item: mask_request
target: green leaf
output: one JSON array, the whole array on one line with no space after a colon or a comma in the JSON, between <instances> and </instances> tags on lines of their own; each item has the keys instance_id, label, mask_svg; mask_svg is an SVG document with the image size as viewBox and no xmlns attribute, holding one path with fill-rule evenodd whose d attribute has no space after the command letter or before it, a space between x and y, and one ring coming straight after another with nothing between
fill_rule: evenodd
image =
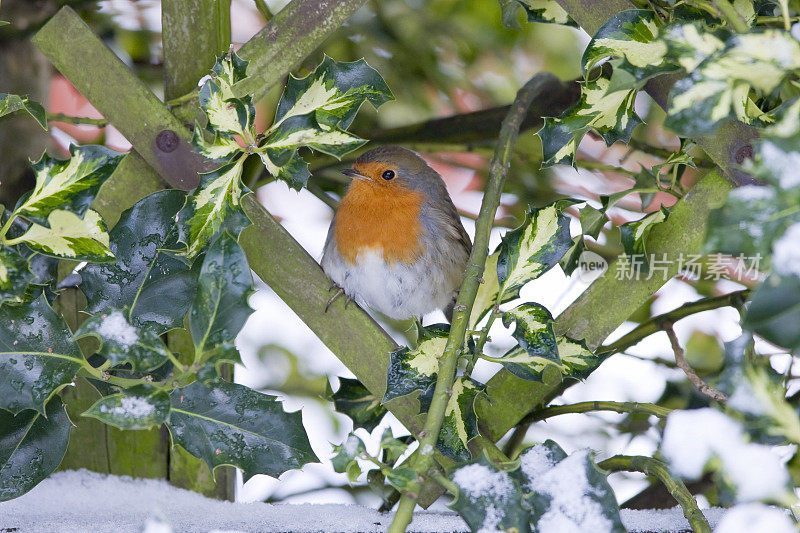
<instances>
[{"instance_id":1,"label":"green leaf","mask_svg":"<svg viewBox=\"0 0 800 533\"><path fill-rule=\"evenodd\" d=\"M0 117L22 110L26 112L37 121L44 130L47 130L47 121L45 109L38 102L32 101L26 96L21 96L14 94L0 93ZM0 21L1 27L9 22Z\"/></svg>"},{"instance_id":2,"label":"green leaf","mask_svg":"<svg viewBox=\"0 0 800 533\"><path fill-rule=\"evenodd\" d=\"M641 218L640 220L626 223L619 227L623 246L633 268L642 268L646 273L649 268L649 259L646 247L646 241L652 228L656 225L666 220L669 214L667 210L662 206L660 210L648 214Z\"/></svg>"},{"instance_id":3,"label":"green leaf","mask_svg":"<svg viewBox=\"0 0 800 533\"><path fill-rule=\"evenodd\" d=\"M166 391L148 390L135 391L129 390L124 393L115 394L103 397L86 410L81 416L96 418L106 424L125 430L142 430L159 426L167 421L170 413L170 398Z\"/></svg>"},{"instance_id":4,"label":"green leaf","mask_svg":"<svg viewBox=\"0 0 800 533\"><path fill-rule=\"evenodd\" d=\"M89 208L100 187L114 171L124 154L99 145L89 145L81 146L71 145L70 150L70 158L66 160L56 160L45 154L32 166L35 176L35 185L32 191L21 198L17 205L15 212L20 215L43 224L48 215L55 209L70 211L79 216L83 216Z\"/></svg>"},{"instance_id":5,"label":"green leaf","mask_svg":"<svg viewBox=\"0 0 800 533\"><path fill-rule=\"evenodd\" d=\"M366 452L366 448L362 440L354 434L350 433L342 444L333 446L334 455L331 460L335 472L342 473L347 473L350 483L355 483L362 472L358 464L357 459L361 454Z\"/></svg>"},{"instance_id":6,"label":"green leaf","mask_svg":"<svg viewBox=\"0 0 800 533\"><path fill-rule=\"evenodd\" d=\"M80 271L82 279L80 287L88 300L87 313L95 314L109 308L128 309L129 323L152 329L158 335L181 325L197 291L197 272L191 270L185 262L173 256L168 250L177 247L177 235L174 229L176 215L184 204L186 196L182 191L166 190L149 195L124 212L119 221L110 232L110 247L117 259L116 263L99 265L90 264Z\"/></svg>"},{"instance_id":7,"label":"green leaf","mask_svg":"<svg viewBox=\"0 0 800 533\"><path fill-rule=\"evenodd\" d=\"M114 254L109 248L109 236L105 224L100 216L96 211L88 210L82 218L70 211L62 210L54 210L49 213L47 220L47 226L33 223L22 236L6 241L10 244L22 243L34 250L47 255L91 262L102 262L114 259Z\"/></svg>"},{"instance_id":8,"label":"green leaf","mask_svg":"<svg viewBox=\"0 0 800 533\"><path fill-rule=\"evenodd\" d=\"M110 308L102 312L91 316L78 328L74 335L75 340L89 336L94 336L99 340L101 345L97 352L114 366L129 362L133 371L149 371L159 367L169 358L170 352L157 332L152 329L131 324L125 310Z\"/></svg>"},{"instance_id":9,"label":"green leaf","mask_svg":"<svg viewBox=\"0 0 800 533\"><path fill-rule=\"evenodd\" d=\"M456 469L451 476L452 481L458 486L457 494L450 507L458 512L467 523L472 531L516 531L522 533L530 533L530 512L524 504L521 488L515 479L506 471L499 469L482 456L477 462Z\"/></svg>"},{"instance_id":10,"label":"green leaf","mask_svg":"<svg viewBox=\"0 0 800 533\"><path fill-rule=\"evenodd\" d=\"M30 270L28 262L25 258L10 247L0 247L0 307L5 303L20 303L25 299L29 286L35 279L34 273Z\"/></svg>"},{"instance_id":11,"label":"green leaf","mask_svg":"<svg viewBox=\"0 0 800 533\"><path fill-rule=\"evenodd\" d=\"M65 455L69 439L69 433L72 426L60 397L56 396L48 402L45 414L32 410L25 410L15 416L8 411L0 410L0 502L13 499L26 493L56 470Z\"/></svg>"},{"instance_id":12,"label":"green leaf","mask_svg":"<svg viewBox=\"0 0 800 533\"><path fill-rule=\"evenodd\" d=\"M240 200L245 191L240 180L245 157L241 157L237 160L223 165L214 171L202 174L200 184L190 197L178 216L181 224L181 240L187 244L186 256L195 257L204 250L227 220L236 218L237 213L243 217Z\"/></svg>"},{"instance_id":13,"label":"green leaf","mask_svg":"<svg viewBox=\"0 0 800 533\"><path fill-rule=\"evenodd\" d=\"M579 25L569 16L566 10L559 5L556 0L518 0L525 10L529 22L535 22L552 23L576 27Z\"/></svg>"},{"instance_id":14,"label":"green leaf","mask_svg":"<svg viewBox=\"0 0 800 533\"><path fill-rule=\"evenodd\" d=\"M235 139L229 136L219 134L215 134L211 141L206 140L200 127L196 124L193 134L192 143L198 150L203 155L210 160L222 163L228 162L233 156L243 151L243 149Z\"/></svg>"},{"instance_id":15,"label":"green leaf","mask_svg":"<svg viewBox=\"0 0 800 533\"><path fill-rule=\"evenodd\" d=\"M199 93L199 102L208 119L207 129L217 136L228 136L239 135L248 144L254 144L256 135L255 128L255 109L249 96L241 98L226 97L218 84L212 79L205 82Z\"/></svg>"},{"instance_id":16,"label":"green leaf","mask_svg":"<svg viewBox=\"0 0 800 533\"><path fill-rule=\"evenodd\" d=\"M754 159L746 160L743 166L745 170L755 177L773 185L780 191L778 195L780 204L788 206L800 204L800 179L798 179L797 169L800 161L800 98L796 98L787 102L774 111L775 119L774 123L764 128L761 134L761 138L754 143Z\"/></svg>"},{"instance_id":17,"label":"green leaf","mask_svg":"<svg viewBox=\"0 0 800 533\"><path fill-rule=\"evenodd\" d=\"M299 191L306 185L310 176L309 166L297 152L293 153L286 164L277 164L272 161L269 154L265 151L259 155L268 172L277 179L281 179L294 189Z\"/></svg>"},{"instance_id":18,"label":"green leaf","mask_svg":"<svg viewBox=\"0 0 800 533\"><path fill-rule=\"evenodd\" d=\"M353 421L354 428L360 427L370 432L378 425L387 411L381 404L381 399L370 392L359 380L339 377L340 386L338 390L332 394L335 410L350 417Z\"/></svg>"},{"instance_id":19,"label":"green leaf","mask_svg":"<svg viewBox=\"0 0 800 533\"><path fill-rule=\"evenodd\" d=\"M287 413L273 396L263 394L241 385L220 381L209 386L196 382L184 388L175 389L171 395L171 406L170 419L167 424L174 443L179 444L190 453L206 462L212 472L219 465L233 465L243 470L245 481L256 474L265 474L276 477L288 470L301 467L308 462L316 462L317 458L311 448L302 424L300 412Z\"/></svg>"},{"instance_id":20,"label":"green leaf","mask_svg":"<svg viewBox=\"0 0 800 533\"><path fill-rule=\"evenodd\" d=\"M201 359L201 366L197 372L197 379L206 384L211 381L215 381L223 377L223 373L222 369L224 364L236 364L243 365L240 354L233 342L220 344L209 351L204 352Z\"/></svg>"},{"instance_id":21,"label":"green leaf","mask_svg":"<svg viewBox=\"0 0 800 533\"><path fill-rule=\"evenodd\" d=\"M451 394L448 400L442 425L436 447L444 455L457 462L463 462L471 460L471 454L468 447L470 441L479 436L478 422L474 407L475 400L483 391L482 384L470 378L458 377L454 381Z\"/></svg>"},{"instance_id":22,"label":"green leaf","mask_svg":"<svg viewBox=\"0 0 800 533\"><path fill-rule=\"evenodd\" d=\"M793 275L786 275L772 274L759 286L752 297L742 324L743 328L753 332L774 344L792 351L800 350L800 330L797 326L800 322L800 277Z\"/></svg>"},{"instance_id":23,"label":"green leaf","mask_svg":"<svg viewBox=\"0 0 800 533\"><path fill-rule=\"evenodd\" d=\"M198 354L226 343L231 343L239 332L252 311L248 304L248 298L252 291L252 278L246 257L235 239L226 233L221 236L211 247L205 255L199 277L197 294L189 314L190 330Z\"/></svg>"},{"instance_id":24,"label":"green leaf","mask_svg":"<svg viewBox=\"0 0 800 533\"><path fill-rule=\"evenodd\" d=\"M621 69L631 76L636 83L629 88L641 88L646 80L663 73L674 71L680 68L667 58L667 45L658 38L658 30L655 15L652 10L640 10L634 9L617 13L602 26L593 37L583 54L582 65L584 76L595 66L603 60L610 57L618 57L621 61L615 64L615 70Z\"/></svg>"},{"instance_id":25,"label":"green leaf","mask_svg":"<svg viewBox=\"0 0 800 533\"><path fill-rule=\"evenodd\" d=\"M339 159L348 153L364 145L367 141L340 128L316 123L315 119L310 115L290 117L281 123L279 127L273 130L261 148L270 158L272 163L275 164L275 157L269 155L287 150L293 150L300 147L306 147L330 155Z\"/></svg>"},{"instance_id":26,"label":"green leaf","mask_svg":"<svg viewBox=\"0 0 800 533\"><path fill-rule=\"evenodd\" d=\"M497 274L500 287L497 303L501 303L518 297L520 289L527 283L537 278L558 263L562 256L568 251L572 244L569 229L569 218L562 213L567 203L558 201L541 208L530 208L522 225L506 233L498 249Z\"/></svg>"},{"instance_id":27,"label":"green leaf","mask_svg":"<svg viewBox=\"0 0 800 533\"><path fill-rule=\"evenodd\" d=\"M402 493L408 492L414 485L414 484L419 482L419 477L413 469L413 468L406 466L402 466L395 468L386 474L386 480L398 491Z\"/></svg>"},{"instance_id":28,"label":"green leaf","mask_svg":"<svg viewBox=\"0 0 800 533\"><path fill-rule=\"evenodd\" d=\"M503 324L508 328L512 323L516 326L513 335L520 347L532 357L544 358L556 362L560 361L557 348L556 338L553 329L554 319L548 310L543 306L537 303L524 303L503 314Z\"/></svg>"},{"instance_id":29,"label":"green leaf","mask_svg":"<svg viewBox=\"0 0 800 533\"><path fill-rule=\"evenodd\" d=\"M497 272L497 264L500 253L499 246L487 259L484 267L483 282L479 284L477 294L471 312L468 329L474 329L477 324L495 305L500 288Z\"/></svg>"},{"instance_id":30,"label":"green leaf","mask_svg":"<svg viewBox=\"0 0 800 533\"><path fill-rule=\"evenodd\" d=\"M77 344L71 340L71 334L63 318L56 314L43 295L31 302L13 306L7 305L0 307L0 408L16 413L26 409L32 409L44 414L46 402L58 391L71 382L83 363L84 358Z\"/></svg>"},{"instance_id":31,"label":"green leaf","mask_svg":"<svg viewBox=\"0 0 800 533\"><path fill-rule=\"evenodd\" d=\"M421 328L419 335L419 344L413 351L406 347L402 347L392 352L387 373L387 389L382 401L383 405L392 399L418 392L422 412L427 411L432 398L439 366L439 359L444 351L449 333L449 326L445 324L437 324Z\"/></svg>"},{"instance_id":32,"label":"green leaf","mask_svg":"<svg viewBox=\"0 0 800 533\"><path fill-rule=\"evenodd\" d=\"M387 427L383 432L380 443L380 448L385 454L384 462L391 465L398 461L401 456L406 452L409 445L394 437L391 427Z\"/></svg>"},{"instance_id":33,"label":"green leaf","mask_svg":"<svg viewBox=\"0 0 800 533\"><path fill-rule=\"evenodd\" d=\"M577 340L564 336L558 337L558 350L561 361L561 369L565 380L569 378L580 380L586 379L610 354L596 354L590 350L588 348L583 340Z\"/></svg>"}]
</instances>

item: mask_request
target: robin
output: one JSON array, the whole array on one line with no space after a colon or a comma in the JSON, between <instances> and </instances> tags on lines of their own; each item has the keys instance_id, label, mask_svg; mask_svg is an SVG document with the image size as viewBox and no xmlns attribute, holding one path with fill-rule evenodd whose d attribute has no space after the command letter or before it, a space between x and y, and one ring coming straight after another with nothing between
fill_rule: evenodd
<instances>
[{"instance_id":1,"label":"robin","mask_svg":"<svg viewBox=\"0 0 800 533\"><path fill-rule=\"evenodd\" d=\"M444 310L448 320L452 320L452 309L457 291L462 282L472 245L440 175L413 151L397 146L384 146L367 151L355 161L353 168L342 170L352 181L331 223L324 249L321 266L339 289L326 308L341 294L346 294L348 302L353 299L363 307L367 306L395 319L420 317L436 309Z\"/></svg>"}]
</instances>

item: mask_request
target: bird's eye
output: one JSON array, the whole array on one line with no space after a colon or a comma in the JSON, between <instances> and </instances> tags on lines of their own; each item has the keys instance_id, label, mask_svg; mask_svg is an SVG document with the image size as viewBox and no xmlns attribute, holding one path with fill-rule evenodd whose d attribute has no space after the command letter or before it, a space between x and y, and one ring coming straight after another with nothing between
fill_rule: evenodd
<instances>
[{"instance_id":1,"label":"bird's eye","mask_svg":"<svg viewBox=\"0 0 800 533\"><path fill-rule=\"evenodd\" d=\"M394 178L396 173L392 170L385 170L382 174L382 178L386 180L390 180Z\"/></svg>"}]
</instances>

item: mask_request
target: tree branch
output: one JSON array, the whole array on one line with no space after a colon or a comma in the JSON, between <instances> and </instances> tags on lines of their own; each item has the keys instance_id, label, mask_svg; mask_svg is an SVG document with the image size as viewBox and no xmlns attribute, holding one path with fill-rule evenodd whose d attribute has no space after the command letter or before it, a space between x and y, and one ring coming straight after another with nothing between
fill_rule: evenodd
<instances>
[{"instance_id":1,"label":"tree branch","mask_svg":"<svg viewBox=\"0 0 800 533\"><path fill-rule=\"evenodd\" d=\"M728 399L724 393L709 385L696 374L685 358L683 350L675 333L671 323L664 323L662 328L669 337L672 348L674 352L677 365L686 375L689 380L700 393L711 399L722 403L726 403Z\"/></svg>"}]
</instances>

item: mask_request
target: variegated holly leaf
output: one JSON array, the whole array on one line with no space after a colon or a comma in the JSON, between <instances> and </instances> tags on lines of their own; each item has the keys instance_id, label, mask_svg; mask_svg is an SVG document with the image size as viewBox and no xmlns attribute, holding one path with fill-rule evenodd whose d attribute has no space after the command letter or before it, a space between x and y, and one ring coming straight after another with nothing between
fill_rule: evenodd
<instances>
[{"instance_id":1,"label":"variegated holly leaf","mask_svg":"<svg viewBox=\"0 0 800 533\"><path fill-rule=\"evenodd\" d=\"M184 317L195 297L197 286L197 271L190 269L186 262L168 251L177 247L177 233L175 229L175 218L187 198L184 192L175 190L167 190L154 193L137 202L134 206L122 213L121 218L110 232L110 247L117 259L114 263L89 264L79 272L82 279L80 286L88 301L87 313L96 314L110 308L127 308L130 323L150 329L159 334L182 325Z\"/></svg>"},{"instance_id":2,"label":"variegated holly leaf","mask_svg":"<svg viewBox=\"0 0 800 533\"><path fill-rule=\"evenodd\" d=\"M498 296L496 302L499 304L518 297L520 289L527 283L537 278L557 264L572 244L569 229L569 219L562 211L575 201L558 201L541 208L530 208L522 225L506 233L498 249L499 253L496 270L499 286Z\"/></svg>"},{"instance_id":3,"label":"variegated holly leaf","mask_svg":"<svg viewBox=\"0 0 800 533\"><path fill-rule=\"evenodd\" d=\"M217 137L226 137L230 138L234 135L240 136L244 143L249 146L254 146L256 137L255 126L255 109L249 96L238 98L227 96L218 83L213 78L205 82L199 93L199 102L207 118L207 129Z\"/></svg>"},{"instance_id":4,"label":"variegated holly leaf","mask_svg":"<svg viewBox=\"0 0 800 533\"><path fill-rule=\"evenodd\" d=\"M530 533L530 509L524 504L522 488L514 477L508 471L500 469L482 456L478 461L458 468L451 475L452 481L458 488L456 497L450 506L466 521L472 531L516 531L522 533Z\"/></svg>"},{"instance_id":5,"label":"variegated holly leaf","mask_svg":"<svg viewBox=\"0 0 800 533\"><path fill-rule=\"evenodd\" d=\"M102 398L96 402L80 416L95 418L107 424L125 430L142 430L160 426L168 420L170 409L170 398L167 392L163 391L139 388L122 393L114 394Z\"/></svg>"},{"instance_id":6,"label":"variegated holly leaf","mask_svg":"<svg viewBox=\"0 0 800 533\"><path fill-rule=\"evenodd\" d=\"M46 255L93 262L101 262L113 260L115 256L109 248L109 236L105 224L100 216L96 211L88 210L82 218L70 211L62 210L54 210L49 213L46 226L34 222L21 237L7 240L8 244L24 244L31 249Z\"/></svg>"},{"instance_id":7,"label":"variegated holly leaf","mask_svg":"<svg viewBox=\"0 0 800 533\"><path fill-rule=\"evenodd\" d=\"M241 197L247 190L242 184L240 179L245 158L241 157L235 161L227 163L212 172L202 174L199 186L190 197L178 215L181 234L181 241L187 244L186 256L195 257L204 250L226 221L232 220L237 221L243 216L240 203ZM238 232L243 228L238 226Z\"/></svg>"},{"instance_id":8,"label":"variegated holly leaf","mask_svg":"<svg viewBox=\"0 0 800 533\"><path fill-rule=\"evenodd\" d=\"M44 414L45 405L54 394L72 381L78 371L85 362L79 347L71 338L71 334L63 318L56 314L47 302L46 297L42 295L31 302L18 305L4 305L0 307L0 380L0 407L15 414L26 409L32 409Z\"/></svg>"},{"instance_id":9,"label":"variegated holly leaf","mask_svg":"<svg viewBox=\"0 0 800 533\"><path fill-rule=\"evenodd\" d=\"M498 249L488 257L484 267L483 282L479 284L477 294L472 309L469 321L468 329L474 329L477 324L495 305L500 288L497 272L497 264L500 254L499 246Z\"/></svg>"},{"instance_id":10,"label":"variegated holly leaf","mask_svg":"<svg viewBox=\"0 0 800 533\"><path fill-rule=\"evenodd\" d=\"M667 46L667 57L684 69L687 73L691 73L710 56L724 49L727 41L732 35L728 30L720 29L712 32L708 30L706 26L696 21L690 22L680 22L671 24L662 28L660 38Z\"/></svg>"},{"instance_id":11,"label":"variegated holly leaf","mask_svg":"<svg viewBox=\"0 0 800 533\"><path fill-rule=\"evenodd\" d=\"M764 113L752 100L750 94L753 89L757 94L766 95L779 88L792 72L800 67L800 43L785 30L769 29L745 34L735 34L726 41L725 48L710 55L683 79L679 80L671 91L665 125L680 135L688 137L711 133L722 120L736 119L746 123L758 122L765 119Z\"/></svg>"},{"instance_id":12,"label":"variegated holly leaf","mask_svg":"<svg viewBox=\"0 0 800 533\"><path fill-rule=\"evenodd\" d=\"M197 295L190 310L189 319L189 327L197 354L213 350L221 345L232 343L252 311L248 303L248 297L253 291L250 269L243 251L235 239L225 233L212 245L205 255L199 277Z\"/></svg>"},{"instance_id":13,"label":"variegated holly leaf","mask_svg":"<svg viewBox=\"0 0 800 533\"><path fill-rule=\"evenodd\" d=\"M632 265L636 265L642 267L645 272L649 269L649 260L646 245L646 241L653 227L667 219L669 212L662 206L660 210L648 214L636 221L626 223L620 226L621 239L626 255L628 255Z\"/></svg>"},{"instance_id":14,"label":"variegated holly leaf","mask_svg":"<svg viewBox=\"0 0 800 533\"><path fill-rule=\"evenodd\" d=\"M282 154L289 153L301 147L306 147L335 157L339 159L346 154L364 145L367 141L338 127L325 124L318 124L312 115L304 115L291 117L281 122L280 126L272 130L270 134L260 148L271 160L273 164L281 166Z\"/></svg>"},{"instance_id":15,"label":"variegated holly leaf","mask_svg":"<svg viewBox=\"0 0 800 533\"><path fill-rule=\"evenodd\" d=\"M129 310L109 308L100 313L91 316L83 322L74 335L75 340L89 336L97 338L100 342L100 347L96 352L114 366L129 362L133 371L148 371L157 368L166 362L171 353L157 332L152 329L132 324L129 318Z\"/></svg>"},{"instance_id":16,"label":"variegated holly leaf","mask_svg":"<svg viewBox=\"0 0 800 533\"><path fill-rule=\"evenodd\" d=\"M667 45L657 37L659 32L654 12L650 10L639 10L635 9L617 13L602 26L593 37L583 54L582 63L584 75L600 62L610 57L617 57L620 61L615 64L615 72L620 69L632 77L633 84L629 88L641 88L645 81L659 74L676 70L680 68L667 58Z\"/></svg>"},{"instance_id":17,"label":"variegated holly leaf","mask_svg":"<svg viewBox=\"0 0 800 533\"><path fill-rule=\"evenodd\" d=\"M283 180L292 188L299 191L306 185L310 176L309 166L295 150L286 162L278 163L274 163L267 150L258 154L268 172L277 179Z\"/></svg>"},{"instance_id":18,"label":"variegated holly leaf","mask_svg":"<svg viewBox=\"0 0 800 533\"><path fill-rule=\"evenodd\" d=\"M558 4L556 0L499 0L501 6L503 25L508 28L520 28L519 24L517 20L517 13L520 6L524 7L528 22L534 22L551 23L577 27L577 24L562 7Z\"/></svg>"},{"instance_id":19,"label":"variegated holly leaf","mask_svg":"<svg viewBox=\"0 0 800 533\"><path fill-rule=\"evenodd\" d=\"M43 106L39 103L31 100L26 96L21 96L14 94L0 93L0 117L22 110L26 112L38 122L44 130L47 130L47 123L46 112ZM8 23L0 20L0 26Z\"/></svg>"},{"instance_id":20,"label":"variegated holly leaf","mask_svg":"<svg viewBox=\"0 0 800 533\"><path fill-rule=\"evenodd\" d=\"M606 359L611 355L607 353L603 354L596 354L589 349L583 340L576 340L563 335L558 338L558 350L561 361L561 369L564 379L570 379L581 380L585 379Z\"/></svg>"},{"instance_id":21,"label":"variegated holly leaf","mask_svg":"<svg viewBox=\"0 0 800 533\"><path fill-rule=\"evenodd\" d=\"M559 362L559 358L553 326L554 320L549 311L543 306L537 303L525 303L503 313L503 324L507 327L513 323L516 327L513 335L520 347L532 357L537 357Z\"/></svg>"},{"instance_id":22,"label":"variegated holly leaf","mask_svg":"<svg viewBox=\"0 0 800 533\"><path fill-rule=\"evenodd\" d=\"M56 396L47 403L46 412L26 410L14 416L11 412L0 410L0 502L11 500L29 491L58 468L66 452L72 425L60 397Z\"/></svg>"},{"instance_id":23,"label":"variegated holly leaf","mask_svg":"<svg viewBox=\"0 0 800 533\"><path fill-rule=\"evenodd\" d=\"M431 402L439 368L439 359L443 353L446 345L449 333L449 326L445 324L437 324L419 329L419 345L411 351L408 347L402 347L392 352L387 373L387 389L382 401L383 405L393 399L417 392L422 412L426 412Z\"/></svg>"},{"instance_id":24,"label":"variegated holly leaf","mask_svg":"<svg viewBox=\"0 0 800 533\"><path fill-rule=\"evenodd\" d=\"M310 446L299 412L286 413L275 397L260 393L242 385L220 381L206 386L197 381L186 387L175 389L171 395L170 419L167 424L174 444L179 444L191 454L203 460L212 471L219 465L231 465L242 469L245 481L256 474L264 474L276 477L288 470L301 467L306 463L319 461Z\"/></svg>"},{"instance_id":25,"label":"variegated holly leaf","mask_svg":"<svg viewBox=\"0 0 800 533\"><path fill-rule=\"evenodd\" d=\"M545 118L543 127L537 133L541 139L543 152L542 168L558 164L574 164L574 158L579 142L590 129L601 135L608 146L619 140L628 143L635 127L642 122L633 109L637 90L611 90L609 78L602 78L592 81L584 82L581 87L581 97L577 103L557 118Z\"/></svg>"},{"instance_id":26,"label":"variegated holly leaf","mask_svg":"<svg viewBox=\"0 0 800 533\"><path fill-rule=\"evenodd\" d=\"M478 382L469 378L457 377L454 381L436 447L444 455L457 462L470 461L471 455L468 446L470 441L479 436L478 422L474 407L476 398L483 393L483 386Z\"/></svg>"},{"instance_id":27,"label":"variegated holly leaf","mask_svg":"<svg viewBox=\"0 0 800 533\"><path fill-rule=\"evenodd\" d=\"M234 97L232 86L247 77L247 70L248 62L237 55L236 52L232 50L220 57L212 68L212 78L221 89L224 99L229 99Z\"/></svg>"},{"instance_id":28,"label":"variegated holly leaf","mask_svg":"<svg viewBox=\"0 0 800 533\"><path fill-rule=\"evenodd\" d=\"M36 277L29 267L28 261L14 249L9 247L0 247L0 307L5 303L21 303L26 296L30 284L33 283Z\"/></svg>"},{"instance_id":29,"label":"variegated holly leaf","mask_svg":"<svg viewBox=\"0 0 800 533\"><path fill-rule=\"evenodd\" d=\"M222 163L228 162L233 156L243 151L242 146L238 143L236 139L230 136L219 134L214 135L210 141L205 139L202 129L198 126L196 126L193 133L192 143L197 148L200 153L208 159Z\"/></svg>"},{"instance_id":30,"label":"variegated holly leaf","mask_svg":"<svg viewBox=\"0 0 800 533\"><path fill-rule=\"evenodd\" d=\"M42 224L54 209L68 210L79 216L83 216L91 204L99 188L113 172L124 154L102 146L94 145L77 146L73 144L70 148L70 160L56 160L45 154L32 166L35 176L35 185L32 191L21 198L17 204L15 213Z\"/></svg>"},{"instance_id":31,"label":"variegated holly leaf","mask_svg":"<svg viewBox=\"0 0 800 533\"><path fill-rule=\"evenodd\" d=\"M362 472L357 460L360 455L366 452L366 448L361 438L352 433L350 433L342 444L333 446L333 451L335 455L330 459L335 472L342 473L347 473L350 483L355 483Z\"/></svg>"},{"instance_id":32,"label":"variegated holly leaf","mask_svg":"<svg viewBox=\"0 0 800 533\"><path fill-rule=\"evenodd\" d=\"M352 419L354 428L360 427L370 432L378 425L387 411L381 404L381 399L373 394L359 380L339 377L340 386L338 390L330 396L337 411L344 414Z\"/></svg>"}]
</instances>

